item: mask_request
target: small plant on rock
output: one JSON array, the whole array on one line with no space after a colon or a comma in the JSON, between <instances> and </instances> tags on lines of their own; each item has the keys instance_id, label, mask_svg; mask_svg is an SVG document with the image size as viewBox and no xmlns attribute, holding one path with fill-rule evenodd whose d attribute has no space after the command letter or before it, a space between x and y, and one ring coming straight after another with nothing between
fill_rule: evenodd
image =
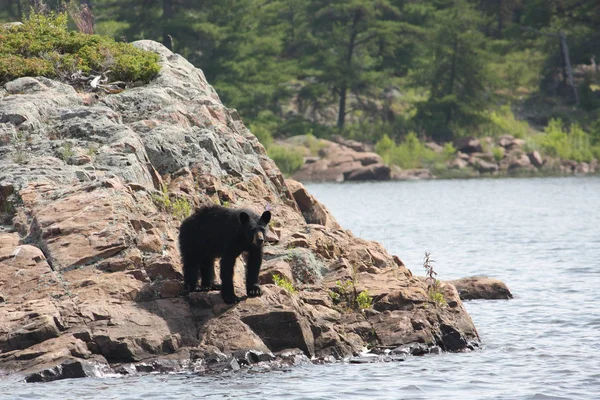
<instances>
[{"instance_id":1,"label":"small plant on rock","mask_svg":"<svg viewBox=\"0 0 600 400\"><path fill-rule=\"evenodd\" d=\"M335 288L329 291L329 295L334 304L342 306L345 310L356 310L361 311L372 307L373 300L366 289L357 294L357 291L354 282L350 279L345 281L337 281Z\"/></svg>"},{"instance_id":2,"label":"small plant on rock","mask_svg":"<svg viewBox=\"0 0 600 400\"><path fill-rule=\"evenodd\" d=\"M293 283L284 276L278 275L280 274L274 274L273 276L273 280L276 286L281 287L288 291L288 292L293 294L296 293L296 289L294 288Z\"/></svg>"},{"instance_id":3,"label":"small plant on rock","mask_svg":"<svg viewBox=\"0 0 600 400\"><path fill-rule=\"evenodd\" d=\"M68 142L67 142L63 144L59 150L60 155L62 160L66 162L67 161L75 154L73 150L72 144Z\"/></svg>"},{"instance_id":4,"label":"small plant on rock","mask_svg":"<svg viewBox=\"0 0 600 400\"><path fill-rule=\"evenodd\" d=\"M441 291L441 282L436 279L437 274L438 273L434 271L433 264L436 260L431 259L429 252L425 252L425 255L423 265L426 271L426 279L429 299L437 306L441 306L446 304L446 301Z\"/></svg>"},{"instance_id":5,"label":"small plant on rock","mask_svg":"<svg viewBox=\"0 0 600 400\"><path fill-rule=\"evenodd\" d=\"M367 290L362 290L364 291L360 292L356 298L356 303L360 310L369 309L372 307L373 300L369 294Z\"/></svg>"},{"instance_id":6,"label":"small plant on rock","mask_svg":"<svg viewBox=\"0 0 600 400\"><path fill-rule=\"evenodd\" d=\"M185 198L181 197L177 197L175 200L171 200L168 190L168 185L162 184L160 193L153 193L151 196L153 201L158 208L162 210L170 213L176 218L180 220L184 219L191 214L192 206L189 201Z\"/></svg>"},{"instance_id":7,"label":"small plant on rock","mask_svg":"<svg viewBox=\"0 0 600 400\"><path fill-rule=\"evenodd\" d=\"M172 202L171 212L177 219L182 220L186 218L191 214L192 210L192 206L188 200L181 197L176 199L176 200Z\"/></svg>"},{"instance_id":8,"label":"small plant on rock","mask_svg":"<svg viewBox=\"0 0 600 400\"><path fill-rule=\"evenodd\" d=\"M170 200L167 186L164 183L161 187L161 190L159 194L153 193L151 196L153 201L157 207L164 210L168 210L170 208L171 204L171 200Z\"/></svg>"}]
</instances>

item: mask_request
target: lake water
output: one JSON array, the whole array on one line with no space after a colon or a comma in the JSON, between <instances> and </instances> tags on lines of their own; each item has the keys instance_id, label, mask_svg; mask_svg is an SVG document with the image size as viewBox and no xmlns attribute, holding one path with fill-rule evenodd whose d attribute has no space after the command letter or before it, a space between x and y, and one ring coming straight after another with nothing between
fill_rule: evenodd
<instances>
[{"instance_id":1,"label":"lake water","mask_svg":"<svg viewBox=\"0 0 600 400\"><path fill-rule=\"evenodd\" d=\"M44 384L25 384L8 380L0 381L0 399L216 399L227 398L262 399L586 399L600 399L600 177L572 178L463 180L341 184L311 184L306 187L331 210L341 224L359 236L382 242L391 253L397 254L414 273L423 275L422 260L425 251L431 252L440 280L477 275L486 275L504 280L516 297L509 301L472 301L465 303L483 341L483 349L468 353L409 357L404 363L308 365L284 371L256 374L245 372L225 376L163 375L66 380Z\"/></svg>"}]
</instances>

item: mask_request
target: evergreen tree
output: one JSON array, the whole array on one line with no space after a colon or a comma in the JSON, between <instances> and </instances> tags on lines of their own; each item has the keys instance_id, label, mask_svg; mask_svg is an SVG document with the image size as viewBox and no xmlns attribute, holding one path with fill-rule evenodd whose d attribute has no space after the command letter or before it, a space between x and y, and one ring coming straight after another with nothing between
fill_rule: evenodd
<instances>
[{"instance_id":1,"label":"evergreen tree","mask_svg":"<svg viewBox=\"0 0 600 400\"><path fill-rule=\"evenodd\" d=\"M483 121L481 113L490 102L491 93L488 86L491 72L487 67L487 55L484 49L484 36L478 29L482 21L481 17L472 6L463 0L457 0L454 7L443 8L437 11L432 21L432 35L428 38L429 58L423 61L424 80L429 84L430 95L428 100L420 104L417 117L420 121L423 128L436 139L445 140L452 138L452 127L475 125Z\"/></svg>"},{"instance_id":2,"label":"evergreen tree","mask_svg":"<svg viewBox=\"0 0 600 400\"><path fill-rule=\"evenodd\" d=\"M401 25L392 19L383 19L384 13L395 15L400 11L385 0L312 0L308 6L308 14L313 15L308 38L312 53L303 65L314 72L316 80L315 85L326 88L338 102L337 128L343 129L348 111L347 104L348 94L372 94L372 90L385 75L381 68L382 55L394 47L395 39L401 32Z\"/></svg>"}]
</instances>

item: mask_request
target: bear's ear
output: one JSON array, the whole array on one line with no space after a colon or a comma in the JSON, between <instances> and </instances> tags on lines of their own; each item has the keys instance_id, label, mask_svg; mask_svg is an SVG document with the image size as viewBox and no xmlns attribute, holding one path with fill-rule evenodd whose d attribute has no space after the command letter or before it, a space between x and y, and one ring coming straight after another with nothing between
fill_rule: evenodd
<instances>
[{"instance_id":1,"label":"bear's ear","mask_svg":"<svg viewBox=\"0 0 600 400\"><path fill-rule=\"evenodd\" d=\"M250 218L248 214L245 212L241 212L239 215L239 219L242 224L244 225L248 223Z\"/></svg>"},{"instance_id":2,"label":"bear's ear","mask_svg":"<svg viewBox=\"0 0 600 400\"><path fill-rule=\"evenodd\" d=\"M271 219L271 212L269 211L265 211L262 215L260 219L262 220L265 225L268 225Z\"/></svg>"}]
</instances>

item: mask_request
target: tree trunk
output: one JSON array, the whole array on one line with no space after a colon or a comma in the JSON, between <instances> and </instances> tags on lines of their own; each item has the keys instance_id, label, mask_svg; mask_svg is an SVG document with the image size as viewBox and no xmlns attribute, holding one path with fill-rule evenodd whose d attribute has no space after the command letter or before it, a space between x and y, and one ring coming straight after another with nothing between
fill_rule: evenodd
<instances>
[{"instance_id":1,"label":"tree trunk","mask_svg":"<svg viewBox=\"0 0 600 400\"><path fill-rule=\"evenodd\" d=\"M350 38L348 44L345 63L346 69L342 78L342 83L339 92L340 99L339 100L339 106L337 127L340 129L344 129L346 110L346 99L348 90L347 75L348 71L350 70L358 33L357 26L360 19L361 18L359 13L355 11Z\"/></svg>"},{"instance_id":2,"label":"tree trunk","mask_svg":"<svg viewBox=\"0 0 600 400\"><path fill-rule=\"evenodd\" d=\"M498 0L498 39L502 39L503 31L504 26L503 25L504 14L503 5L503 0Z\"/></svg>"},{"instance_id":3,"label":"tree trunk","mask_svg":"<svg viewBox=\"0 0 600 400\"><path fill-rule=\"evenodd\" d=\"M566 36L563 31L560 33L561 45L561 49L564 59L564 63L566 71L566 76L568 80L568 84L573 90L575 98L576 105L579 105L579 98L577 89L574 83L572 70Z\"/></svg>"},{"instance_id":4,"label":"tree trunk","mask_svg":"<svg viewBox=\"0 0 600 400\"><path fill-rule=\"evenodd\" d=\"M173 17L173 5L172 0L163 0L163 13L162 18L163 26L162 31L163 29L163 35L162 42L168 49L173 50L172 38L169 34L168 27L167 29L167 24Z\"/></svg>"},{"instance_id":5,"label":"tree trunk","mask_svg":"<svg viewBox=\"0 0 600 400\"><path fill-rule=\"evenodd\" d=\"M343 82L339 92L340 99L339 100L339 108L337 126L340 130L344 128L345 120L346 106L347 86L346 82Z\"/></svg>"},{"instance_id":6,"label":"tree trunk","mask_svg":"<svg viewBox=\"0 0 600 400\"><path fill-rule=\"evenodd\" d=\"M454 85L456 73L456 68L458 48L459 43L458 42L458 37L455 37L453 48L452 60L451 64L450 75L447 88L445 95L449 95L453 94L454 90ZM452 109L448 108L446 111L446 124L449 124L451 122L452 114Z\"/></svg>"}]
</instances>

